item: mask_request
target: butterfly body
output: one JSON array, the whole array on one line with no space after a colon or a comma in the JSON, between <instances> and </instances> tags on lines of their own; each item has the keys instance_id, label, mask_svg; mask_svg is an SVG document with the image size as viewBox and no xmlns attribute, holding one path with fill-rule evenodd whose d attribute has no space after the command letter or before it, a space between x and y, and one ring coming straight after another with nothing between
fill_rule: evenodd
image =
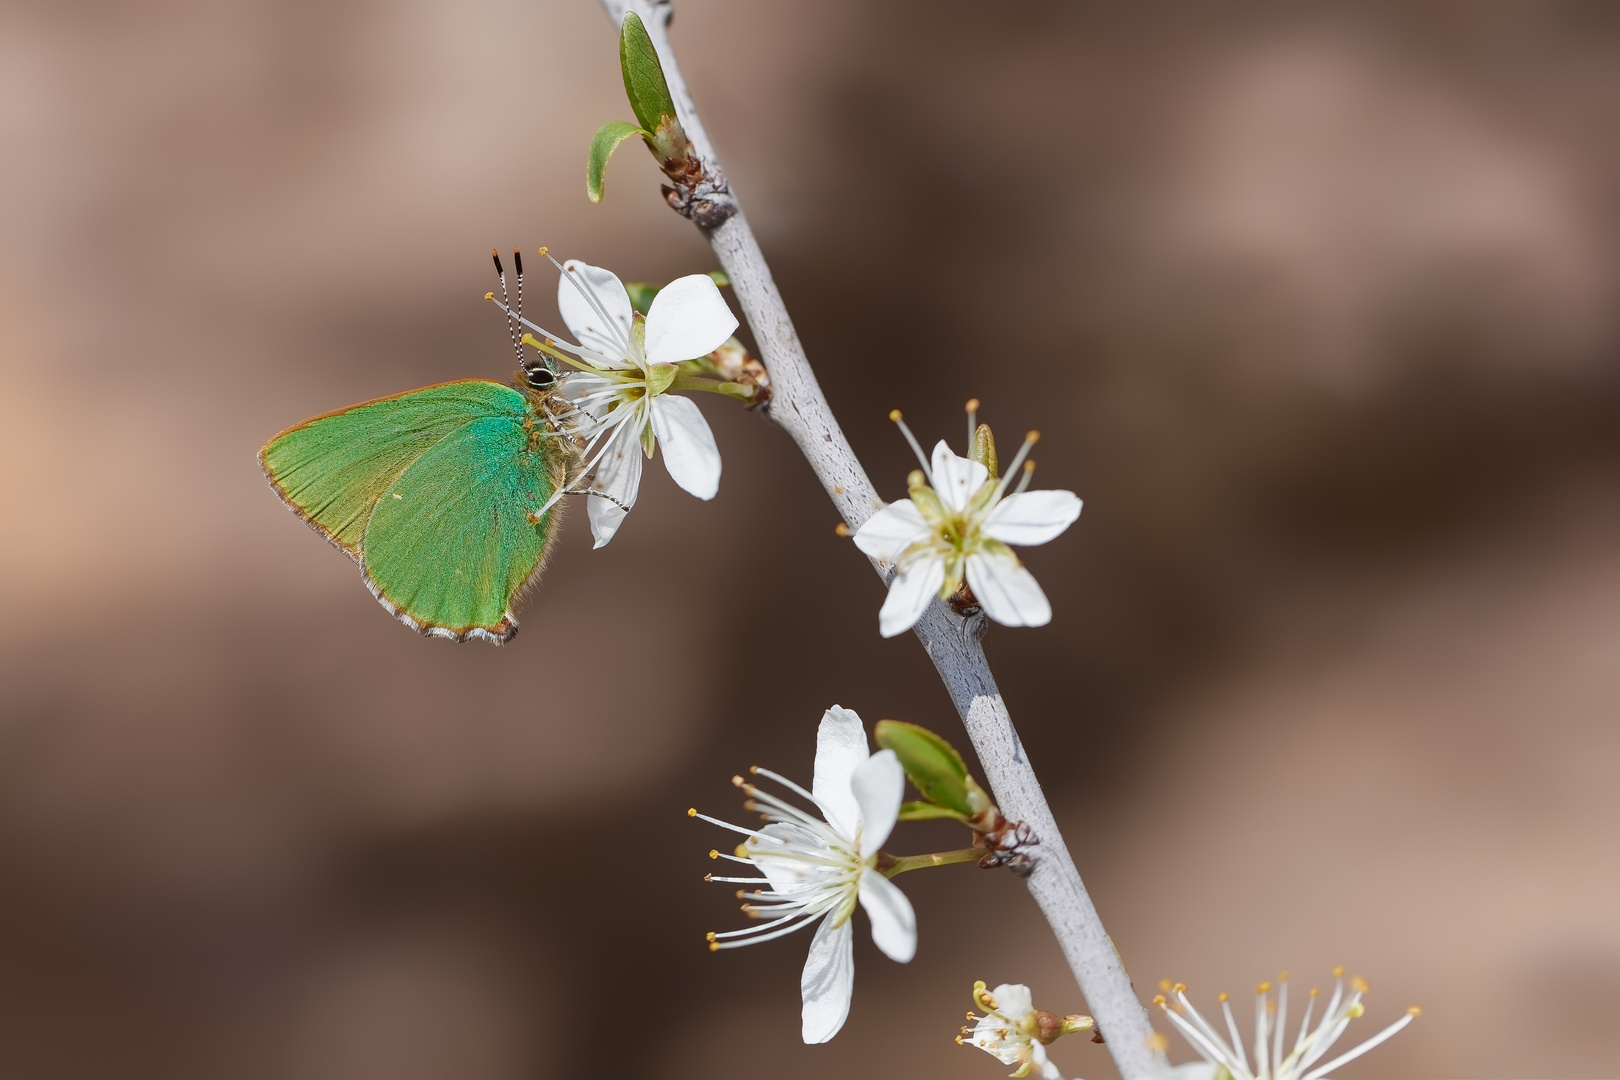
<instances>
[{"instance_id":1,"label":"butterfly body","mask_svg":"<svg viewBox=\"0 0 1620 1080\"><path fill-rule=\"evenodd\" d=\"M553 393L521 378L512 387L481 379L450 382L362 403L312 418L276 436L260 452L260 463L275 490L292 509L360 564L368 587L389 613L422 634L459 640L507 641L517 630L512 606L539 575L555 539L559 505L550 505L579 451L553 424Z\"/></svg>"}]
</instances>

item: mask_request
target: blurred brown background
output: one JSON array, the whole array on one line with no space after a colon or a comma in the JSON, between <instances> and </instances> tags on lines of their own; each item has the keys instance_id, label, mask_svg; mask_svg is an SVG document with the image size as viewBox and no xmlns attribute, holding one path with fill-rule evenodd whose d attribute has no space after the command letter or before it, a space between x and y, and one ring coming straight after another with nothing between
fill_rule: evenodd
<instances>
[{"instance_id":1,"label":"blurred brown background","mask_svg":"<svg viewBox=\"0 0 1620 1080\"><path fill-rule=\"evenodd\" d=\"M654 467L620 538L593 554L581 510L507 649L418 639L383 614L348 563L277 503L253 460L266 437L314 412L444 379L509 373L504 326L486 303L489 246L539 245L656 281L714 265L699 236L660 204L646 155L623 153L600 208L583 198L583 152L597 123L625 114L612 31L594 1L5 0L0 25L0 1075L49 1078L422 1078L1004 1075L996 1061L950 1042L974 980L1030 982L1045 1008L1083 1007L1031 902L1013 878L960 867L901 879L919 911L922 947L909 968L885 961L860 933L854 1013L830 1046L797 1043L802 937L711 957L701 935L738 921L728 892L700 882L718 833L685 818L687 805L736 816L729 775L754 761L807 777L817 716L830 703L961 731L915 640L877 638L880 590L786 438L754 416L705 400L726 461L720 497L700 505ZM1140 990L1174 975L1203 1003L1289 968L1305 983L1343 962L1373 981L1364 1035L1419 1001L1424 1018L1345 1077L1599 1077L1620 1072L1620 372L1616 310L1620 9L1602 0L1269 3L680 0L674 35L696 95L832 401L882 491L897 498L910 458L884 414L902 406L925 438L960 438L962 399L977 394L1003 437L1041 427L1041 482L1085 497L1080 524L1029 558L1058 613L1047 630L992 630L986 646L1078 861ZM1113 1076L1104 1048L1068 1040L1053 1049L1067 1076ZM914 826L899 851L955 841Z\"/></svg>"}]
</instances>

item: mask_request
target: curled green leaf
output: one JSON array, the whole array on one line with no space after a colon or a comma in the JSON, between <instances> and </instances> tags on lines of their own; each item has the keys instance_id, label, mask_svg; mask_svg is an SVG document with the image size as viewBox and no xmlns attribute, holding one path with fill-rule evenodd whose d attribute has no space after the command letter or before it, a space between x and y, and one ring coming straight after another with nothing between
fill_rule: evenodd
<instances>
[{"instance_id":1,"label":"curled green leaf","mask_svg":"<svg viewBox=\"0 0 1620 1080\"><path fill-rule=\"evenodd\" d=\"M605 124L596 132L590 148L587 167L587 195L592 203L599 203L603 197L605 173L608 161L622 142L639 135L645 139L651 138L648 132L629 122L615 120Z\"/></svg>"},{"instance_id":2,"label":"curled green leaf","mask_svg":"<svg viewBox=\"0 0 1620 1080\"><path fill-rule=\"evenodd\" d=\"M893 720L882 720L875 726L874 737L879 746L894 751L911 782L928 801L963 819L969 818L983 810L989 803L982 790L972 779L960 754L942 737L920 726Z\"/></svg>"},{"instance_id":3,"label":"curled green leaf","mask_svg":"<svg viewBox=\"0 0 1620 1080\"><path fill-rule=\"evenodd\" d=\"M627 96L641 127L648 132L657 132L666 117L673 121L677 114L661 65L651 39L642 21L635 12L626 12L621 26L620 49L623 78Z\"/></svg>"}]
</instances>

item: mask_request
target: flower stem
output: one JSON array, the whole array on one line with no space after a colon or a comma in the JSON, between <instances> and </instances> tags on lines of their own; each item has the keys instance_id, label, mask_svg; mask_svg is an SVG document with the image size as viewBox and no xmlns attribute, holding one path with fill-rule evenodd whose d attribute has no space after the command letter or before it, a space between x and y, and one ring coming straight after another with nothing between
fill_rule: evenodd
<instances>
[{"instance_id":1,"label":"flower stem","mask_svg":"<svg viewBox=\"0 0 1620 1080\"><path fill-rule=\"evenodd\" d=\"M969 847L942 852L916 855L894 856L883 853L878 860L878 870L890 879L901 873L917 869L979 861L985 854L985 849L981 847Z\"/></svg>"},{"instance_id":2,"label":"flower stem","mask_svg":"<svg viewBox=\"0 0 1620 1080\"><path fill-rule=\"evenodd\" d=\"M687 375L677 375L670 385L669 391L704 392L715 393L735 398L745 402L753 402L755 395L754 387L745 384Z\"/></svg>"}]
</instances>

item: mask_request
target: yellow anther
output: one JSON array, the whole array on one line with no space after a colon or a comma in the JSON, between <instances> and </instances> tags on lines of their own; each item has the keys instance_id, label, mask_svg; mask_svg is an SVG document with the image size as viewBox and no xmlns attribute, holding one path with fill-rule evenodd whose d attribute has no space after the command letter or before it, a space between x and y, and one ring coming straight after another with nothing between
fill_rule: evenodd
<instances>
[{"instance_id":1,"label":"yellow anther","mask_svg":"<svg viewBox=\"0 0 1620 1080\"><path fill-rule=\"evenodd\" d=\"M835 525L834 533L840 537L848 537L850 534L850 529L844 522L840 522Z\"/></svg>"},{"instance_id":2,"label":"yellow anther","mask_svg":"<svg viewBox=\"0 0 1620 1080\"><path fill-rule=\"evenodd\" d=\"M1167 1037L1162 1034L1157 1032L1152 1032L1148 1037L1147 1042L1150 1049L1158 1053L1163 1053L1169 1049L1169 1041Z\"/></svg>"},{"instance_id":3,"label":"yellow anther","mask_svg":"<svg viewBox=\"0 0 1620 1080\"><path fill-rule=\"evenodd\" d=\"M963 1039L961 1035L959 1035L954 1038L955 1043L959 1045L963 1044Z\"/></svg>"},{"instance_id":4,"label":"yellow anther","mask_svg":"<svg viewBox=\"0 0 1620 1080\"><path fill-rule=\"evenodd\" d=\"M732 778L732 782L734 786L741 787L746 783L740 775L734 775Z\"/></svg>"},{"instance_id":5,"label":"yellow anther","mask_svg":"<svg viewBox=\"0 0 1620 1080\"><path fill-rule=\"evenodd\" d=\"M1411 1016L1417 1017L1422 1015L1422 1007L1415 1005L1408 1007L1407 1013Z\"/></svg>"},{"instance_id":6,"label":"yellow anther","mask_svg":"<svg viewBox=\"0 0 1620 1080\"><path fill-rule=\"evenodd\" d=\"M965 1014L966 1019L973 1020L977 1018L975 1013L970 1011Z\"/></svg>"},{"instance_id":7,"label":"yellow anther","mask_svg":"<svg viewBox=\"0 0 1620 1080\"><path fill-rule=\"evenodd\" d=\"M893 409L889 414L889 419L892 421L897 422L902 419L902 412L898 409Z\"/></svg>"},{"instance_id":8,"label":"yellow anther","mask_svg":"<svg viewBox=\"0 0 1620 1080\"><path fill-rule=\"evenodd\" d=\"M1168 999L1162 994L1156 994L1152 1000L1153 1004L1163 1008L1167 1007L1168 1003Z\"/></svg>"},{"instance_id":9,"label":"yellow anther","mask_svg":"<svg viewBox=\"0 0 1620 1080\"><path fill-rule=\"evenodd\" d=\"M705 874L703 879L706 883L708 882L712 882L712 874Z\"/></svg>"},{"instance_id":10,"label":"yellow anther","mask_svg":"<svg viewBox=\"0 0 1620 1080\"><path fill-rule=\"evenodd\" d=\"M1352 990L1363 993L1368 992L1370 988L1366 980L1359 976L1352 978L1350 983Z\"/></svg>"},{"instance_id":11,"label":"yellow anther","mask_svg":"<svg viewBox=\"0 0 1620 1080\"><path fill-rule=\"evenodd\" d=\"M1159 981L1159 990L1167 992L1171 990L1173 984L1170 979L1166 978Z\"/></svg>"},{"instance_id":12,"label":"yellow anther","mask_svg":"<svg viewBox=\"0 0 1620 1080\"><path fill-rule=\"evenodd\" d=\"M1032 444L1037 443L1040 438L1040 434L1038 430L1031 430L1026 433L1026 441Z\"/></svg>"},{"instance_id":13,"label":"yellow anther","mask_svg":"<svg viewBox=\"0 0 1620 1080\"><path fill-rule=\"evenodd\" d=\"M1256 991L1257 994L1265 994L1269 992L1271 988L1271 984L1268 982L1262 982L1257 986Z\"/></svg>"},{"instance_id":14,"label":"yellow anther","mask_svg":"<svg viewBox=\"0 0 1620 1080\"><path fill-rule=\"evenodd\" d=\"M717 859L719 855L718 849L711 849L708 856L712 859Z\"/></svg>"},{"instance_id":15,"label":"yellow anther","mask_svg":"<svg viewBox=\"0 0 1620 1080\"><path fill-rule=\"evenodd\" d=\"M978 411L980 407L980 400L976 398L970 398L965 404L965 412L970 413L974 413Z\"/></svg>"},{"instance_id":16,"label":"yellow anther","mask_svg":"<svg viewBox=\"0 0 1620 1080\"><path fill-rule=\"evenodd\" d=\"M540 246L537 251L537 255L543 257L547 255L549 251L549 246Z\"/></svg>"},{"instance_id":17,"label":"yellow anther","mask_svg":"<svg viewBox=\"0 0 1620 1080\"><path fill-rule=\"evenodd\" d=\"M1178 994L1183 994L1187 989L1187 985L1184 983L1178 982L1173 985L1173 991Z\"/></svg>"},{"instance_id":18,"label":"yellow anther","mask_svg":"<svg viewBox=\"0 0 1620 1080\"><path fill-rule=\"evenodd\" d=\"M1351 1018L1359 1018L1365 1014L1365 1006L1358 1002L1348 1010L1345 1014Z\"/></svg>"},{"instance_id":19,"label":"yellow anther","mask_svg":"<svg viewBox=\"0 0 1620 1080\"><path fill-rule=\"evenodd\" d=\"M1229 999L1229 994L1223 991L1218 994L1217 999L1219 1003L1226 1003Z\"/></svg>"},{"instance_id":20,"label":"yellow anther","mask_svg":"<svg viewBox=\"0 0 1620 1080\"><path fill-rule=\"evenodd\" d=\"M486 292L484 299L489 302L493 302L494 298L494 294L491 290L490 292Z\"/></svg>"},{"instance_id":21,"label":"yellow anther","mask_svg":"<svg viewBox=\"0 0 1620 1080\"><path fill-rule=\"evenodd\" d=\"M739 900L743 899L746 895L746 891L742 889L738 889L735 893L735 898Z\"/></svg>"},{"instance_id":22,"label":"yellow anther","mask_svg":"<svg viewBox=\"0 0 1620 1080\"><path fill-rule=\"evenodd\" d=\"M1311 987L1309 991L1309 996L1313 998L1319 996L1319 989L1315 987Z\"/></svg>"},{"instance_id":23,"label":"yellow anther","mask_svg":"<svg viewBox=\"0 0 1620 1080\"><path fill-rule=\"evenodd\" d=\"M1285 983L1289 981L1290 975L1286 970L1279 973L1278 978L1279 982Z\"/></svg>"},{"instance_id":24,"label":"yellow anther","mask_svg":"<svg viewBox=\"0 0 1620 1080\"><path fill-rule=\"evenodd\" d=\"M1036 466L1036 462L1033 460L1027 460L1023 466L1023 471L1026 473L1034 473Z\"/></svg>"},{"instance_id":25,"label":"yellow anther","mask_svg":"<svg viewBox=\"0 0 1620 1080\"><path fill-rule=\"evenodd\" d=\"M694 806L693 808L689 808L688 813L688 817L694 817L698 814Z\"/></svg>"},{"instance_id":26,"label":"yellow anther","mask_svg":"<svg viewBox=\"0 0 1620 1080\"><path fill-rule=\"evenodd\" d=\"M720 951L721 947L718 943L714 942L709 943L709 950L712 952Z\"/></svg>"},{"instance_id":27,"label":"yellow anther","mask_svg":"<svg viewBox=\"0 0 1620 1080\"><path fill-rule=\"evenodd\" d=\"M709 932L705 934L705 939L710 942L715 942L717 935L715 932Z\"/></svg>"},{"instance_id":28,"label":"yellow anther","mask_svg":"<svg viewBox=\"0 0 1620 1080\"><path fill-rule=\"evenodd\" d=\"M1344 975L1345 969L1341 964L1332 968L1332 975L1336 978L1340 978Z\"/></svg>"},{"instance_id":29,"label":"yellow anther","mask_svg":"<svg viewBox=\"0 0 1620 1080\"><path fill-rule=\"evenodd\" d=\"M754 765L749 767L749 774L758 774L761 768L756 765Z\"/></svg>"}]
</instances>

